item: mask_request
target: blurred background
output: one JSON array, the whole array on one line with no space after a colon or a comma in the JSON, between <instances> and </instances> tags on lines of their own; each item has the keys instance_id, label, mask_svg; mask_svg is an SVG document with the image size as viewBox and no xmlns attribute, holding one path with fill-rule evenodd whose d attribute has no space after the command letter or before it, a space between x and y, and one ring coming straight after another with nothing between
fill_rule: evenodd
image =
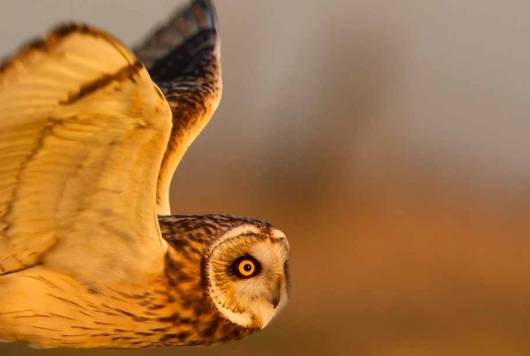
<instances>
[{"instance_id":1,"label":"blurred background","mask_svg":"<svg viewBox=\"0 0 530 356\"><path fill-rule=\"evenodd\" d=\"M224 99L214 119L190 149L174 179L172 196L175 213L203 213L218 212L254 216L270 221L289 235L292 251L292 288L289 306L266 330L242 341L213 347L159 349L142 351L35 351L23 345L0 345L0 355L308 355L529 355L530 351L530 85L529 2L478 0L406 0L401 2L377 0L271 0L265 1L217 0L223 43ZM19 0L0 3L0 54L5 56L26 40L41 34L58 21L78 19L102 27L131 45L185 1L95 0Z\"/></svg>"}]
</instances>

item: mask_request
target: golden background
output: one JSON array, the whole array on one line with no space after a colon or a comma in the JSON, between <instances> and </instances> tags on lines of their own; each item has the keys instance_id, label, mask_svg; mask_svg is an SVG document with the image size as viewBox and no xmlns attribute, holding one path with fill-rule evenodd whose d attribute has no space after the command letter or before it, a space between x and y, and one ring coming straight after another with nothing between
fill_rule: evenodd
<instances>
[{"instance_id":1,"label":"golden background","mask_svg":"<svg viewBox=\"0 0 530 356\"><path fill-rule=\"evenodd\" d=\"M223 40L224 99L215 118L191 148L174 179L172 198L175 213L226 213L254 216L270 221L289 235L292 251L292 286L289 306L265 331L242 341L214 347L160 349L140 351L36 351L21 345L0 345L0 355L254 355L387 355L530 355L530 99L530 3L524 1L444 0L375 1L371 0L217 0ZM7 55L21 42L42 33L57 21L77 19L105 28L131 45L184 1L96 0L21 0L0 2L0 54Z\"/></svg>"}]
</instances>

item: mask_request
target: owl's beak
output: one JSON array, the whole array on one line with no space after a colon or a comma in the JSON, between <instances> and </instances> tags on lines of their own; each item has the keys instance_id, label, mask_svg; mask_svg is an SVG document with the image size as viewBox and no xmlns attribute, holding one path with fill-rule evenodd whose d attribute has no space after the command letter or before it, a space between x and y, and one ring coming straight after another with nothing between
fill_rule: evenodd
<instances>
[{"instance_id":1,"label":"owl's beak","mask_svg":"<svg viewBox=\"0 0 530 356\"><path fill-rule=\"evenodd\" d=\"M286 291L285 284L283 277L279 277L277 284L276 282L269 291L268 299L262 299L263 303L260 303L261 312L260 315L260 328L264 328L279 311L282 307L286 305L288 298Z\"/></svg>"},{"instance_id":2,"label":"owl's beak","mask_svg":"<svg viewBox=\"0 0 530 356\"><path fill-rule=\"evenodd\" d=\"M271 304L272 304L274 308L277 308L280 302L281 296L280 291L278 291L278 294L271 300Z\"/></svg>"},{"instance_id":3,"label":"owl's beak","mask_svg":"<svg viewBox=\"0 0 530 356\"><path fill-rule=\"evenodd\" d=\"M274 291L271 296L270 302L274 308L275 309L277 308L280 303L282 295L282 281L280 278L276 284Z\"/></svg>"}]
</instances>

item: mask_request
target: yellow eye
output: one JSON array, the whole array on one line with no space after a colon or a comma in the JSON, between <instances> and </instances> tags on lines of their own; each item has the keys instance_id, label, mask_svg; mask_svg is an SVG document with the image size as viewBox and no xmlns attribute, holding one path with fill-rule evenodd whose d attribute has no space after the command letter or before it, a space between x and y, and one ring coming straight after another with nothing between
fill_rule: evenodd
<instances>
[{"instance_id":1,"label":"yellow eye","mask_svg":"<svg viewBox=\"0 0 530 356\"><path fill-rule=\"evenodd\" d=\"M253 262L249 260L244 260L240 262L238 268L239 273L244 276L247 277L251 276L254 272L255 270L255 266Z\"/></svg>"},{"instance_id":2,"label":"yellow eye","mask_svg":"<svg viewBox=\"0 0 530 356\"><path fill-rule=\"evenodd\" d=\"M259 263L254 257L250 256L244 256L237 259L233 265L234 269L234 273L240 278L249 278L254 276L258 274L260 269Z\"/></svg>"}]
</instances>

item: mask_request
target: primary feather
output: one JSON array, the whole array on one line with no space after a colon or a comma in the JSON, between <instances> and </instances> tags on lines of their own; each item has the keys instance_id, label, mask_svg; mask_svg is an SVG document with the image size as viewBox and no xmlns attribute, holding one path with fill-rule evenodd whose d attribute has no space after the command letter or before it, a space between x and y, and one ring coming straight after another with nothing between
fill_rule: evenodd
<instances>
[{"instance_id":1,"label":"primary feather","mask_svg":"<svg viewBox=\"0 0 530 356\"><path fill-rule=\"evenodd\" d=\"M121 42L106 33L84 25L67 25L57 29L44 40L31 44L4 65L0 73L0 229L0 273L7 273L39 263L71 273L90 283L137 279L160 271L163 267L162 258L165 250L159 231L154 200L159 169L171 128L171 115L167 103L143 66Z\"/></svg>"},{"instance_id":2,"label":"primary feather","mask_svg":"<svg viewBox=\"0 0 530 356\"><path fill-rule=\"evenodd\" d=\"M173 120L171 135L160 172L157 193L157 202L159 215L170 215L169 192L170 184L174 171L188 148L211 118L221 99L222 88L220 54L220 43L215 11L209 1L199 0L193 2L188 8L177 12L163 25L155 31L135 51L138 56L146 65L152 78L163 91L171 108Z\"/></svg>"}]
</instances>

